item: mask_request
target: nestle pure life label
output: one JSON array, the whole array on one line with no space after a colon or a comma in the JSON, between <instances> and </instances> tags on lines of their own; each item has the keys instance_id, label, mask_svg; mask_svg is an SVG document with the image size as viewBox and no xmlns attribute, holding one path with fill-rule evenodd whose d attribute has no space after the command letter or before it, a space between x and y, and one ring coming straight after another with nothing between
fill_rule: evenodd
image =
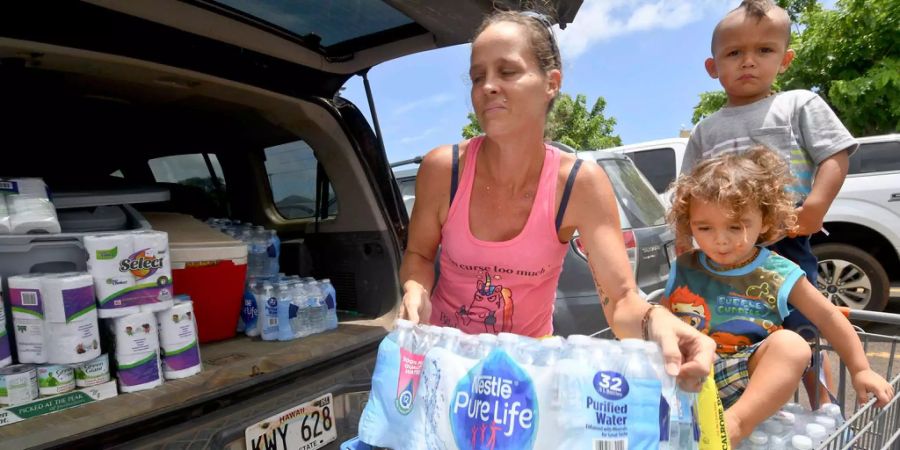
<instances>
[{"instance_id":1,"label":"nestle pure life label","mask_svg":"<svg viewBox=\"0 0 900 450\"><path fill-rule=\"evenodd\" d=\"M451 401L450 418L452 433L457 447L462 450L490 449L495 450L528 450L534 448L539 422L536 393L532 378L503 351L496 350L469 371L457 384Z\"/></svg>"}]
</instances>

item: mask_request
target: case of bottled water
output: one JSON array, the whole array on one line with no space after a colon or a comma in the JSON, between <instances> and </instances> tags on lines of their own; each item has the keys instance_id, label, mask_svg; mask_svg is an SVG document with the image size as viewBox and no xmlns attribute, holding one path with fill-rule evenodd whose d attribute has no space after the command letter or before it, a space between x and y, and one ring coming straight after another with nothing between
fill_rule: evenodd
<instances>
[{"instance_id":1,"label":"case of bottled water","mask_svg":"<svg viewBox=\"0 0 900 450\"><path fill-rule=\"evenodd\" d=\"M691 405L685 405L686 414L680 413L679 400L690 402L690 396L679 396L674 380L664 372L662 356L657 345L639 340L610 341L583 336L553 337L539 340L507 333L467 335L456 329L414 324L400 319L395 328L382 342L379 348L370 397L360 420L359 439L369 445L397 450L414 449L623 449L698 448ZM670 425L686 421L685 438L675 434L684 428Z\"/></svg>"}]
</instances>

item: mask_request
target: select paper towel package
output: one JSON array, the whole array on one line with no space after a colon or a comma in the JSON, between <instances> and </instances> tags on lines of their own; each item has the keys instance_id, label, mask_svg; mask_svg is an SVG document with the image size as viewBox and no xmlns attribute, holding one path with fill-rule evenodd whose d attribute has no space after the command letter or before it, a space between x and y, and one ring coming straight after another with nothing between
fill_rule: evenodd
<instances>
[{"instance_id":1,"label":"select paper towel package","mask_svg":"<svg viewBox=\"0 0 900 450\"><path fill-rule=\"evenodd\" d=\"M196 324L193 312L193 303L189 300L178 299L175 306L167 310L155 313L158 322L160 338L160 347L162 351L162 363L163 373L166 379L178 379L194 375L201 372L202 366L200 355Z\"/></svg>"},{"instance_id":2,"label":"select paper towel package","mask_svg":"<svg viewBox=\"0 0 900 450\"><path fill-rule=\"evenodd\" d=\"M84 236L84 244L88 254L88 270L93 277L99 305L99 314L101 318L119 317L143 311L152 312L166 309L172 306L172 276L167 233L158 231L144 231L131 233L88 236Z\"/></svg>"},{"instance_id":3,"label":"select paper towel package","mask_svg":"<svg viewBox=\"0 0 900 450\"><path fill-rule=\"evenodd\" d=\"M655 368L655 360L662 360L657 346L640 341L626 344L580 336L539 340L509 334L469 336L454 329L412 325L398 321L398 327L380 345L369 400L359 422L359 440L373 446L396 449L547 449L602 448L656 449L668 439L668 411L664 406L662 385L674 386L674 380Z\"/></svg>"},{"instance_id":4,"label":"select paper towel package","mask_svg":"<svg viewBox=\"0 0 900 450\"><path fill-rule=\"evenodd\" d=\"M41 178L18 178L4 179L0 178L0 229L0 233L24 234L43 233L55 234L60 233L61 229L54 205L50 199L48 188Z\"/></svg>"}]
</instances>

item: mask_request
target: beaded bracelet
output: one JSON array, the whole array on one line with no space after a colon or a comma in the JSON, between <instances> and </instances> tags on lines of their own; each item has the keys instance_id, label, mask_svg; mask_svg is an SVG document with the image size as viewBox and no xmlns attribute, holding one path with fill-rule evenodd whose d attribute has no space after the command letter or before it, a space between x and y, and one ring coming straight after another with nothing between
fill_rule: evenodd
<instances>
[{"instance_id":1,"label":"beaded bracelet","mask_svg":"<svg viewBox=\"0 0 900 450\"><path fill-rule=\"evenodd\" d=\"M650 340L649 331L650 317L652 312L656 309L661 308L665 308L661 305L657 304L652 304L645 312L642 318L641 324L642 336L644 340Z\"/></svg>"}]
</instances>

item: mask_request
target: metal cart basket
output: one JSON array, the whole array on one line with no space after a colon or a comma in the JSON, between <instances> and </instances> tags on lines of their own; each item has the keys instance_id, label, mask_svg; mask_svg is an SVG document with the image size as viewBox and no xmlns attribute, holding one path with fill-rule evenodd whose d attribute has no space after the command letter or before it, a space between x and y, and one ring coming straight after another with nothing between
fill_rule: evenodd
<instances>
[{"instance_id":1,"label":"metal cart basket","mask_svg":"<svg viewBox=\"0 0 900 450\"><path fill-rule=\"evenodd\" d=\"M896 395L884 408L876 408L874 397L863 404L858 403L845 365L841 361L838 374L837 392L833 393L833 399L849 417L834 433L817 448L830 450L845 449L900 449L900 395ZM870 361L872 368L890 382L896 392L900 391L900 370L894 370L895 361L900 362L897 351L900 337L865 332L862 328L855 327ZM841 308L843 312L849 319L881 324L896 325L900 331L900 315L847 309ZM813 346L814 351L834 352L834 348L818 338ZM876 364L875 358L881 360ZM817 374L821 368L816 367Z\"/></svg>"}]
</instances>

